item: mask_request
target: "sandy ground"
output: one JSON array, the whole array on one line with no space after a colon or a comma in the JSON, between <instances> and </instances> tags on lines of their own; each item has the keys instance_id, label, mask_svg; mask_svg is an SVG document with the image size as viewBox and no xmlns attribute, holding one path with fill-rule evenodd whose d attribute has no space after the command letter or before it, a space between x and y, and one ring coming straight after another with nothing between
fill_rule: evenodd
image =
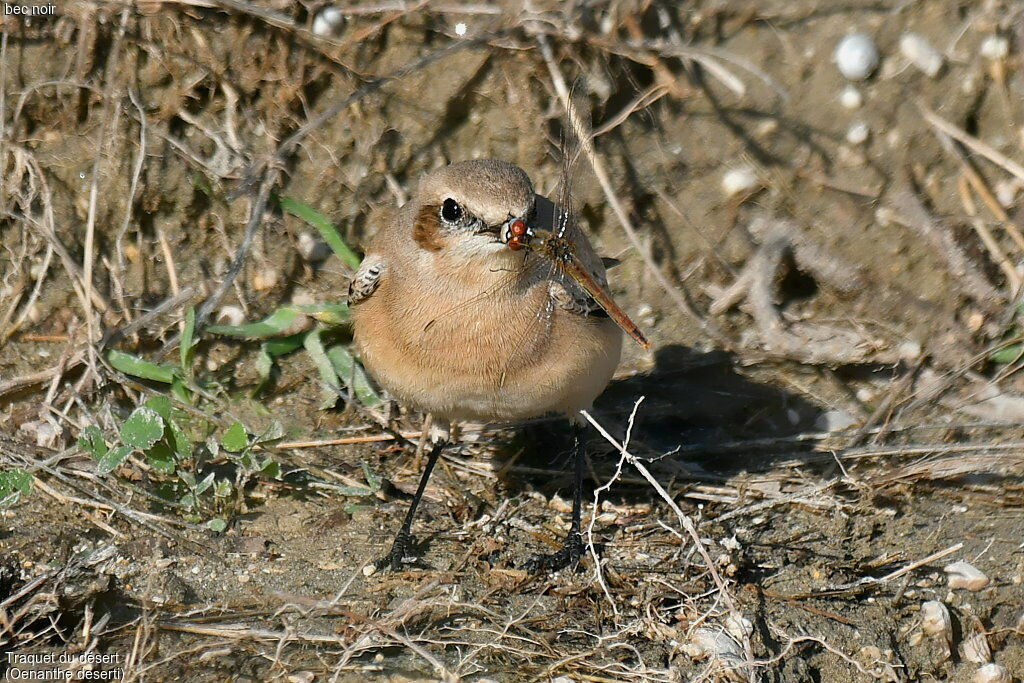
<instances>
[{"instance_id":1,"label":"sandy ground","mask_svg":"<svg viewBox=\"0 0 1024 683\"><path fill-rule=\"evenodd\" d=\"M75 2L62 3L56 18L3 17L0 88L0 498L22 474L29 483L0 509L0 670L12 681L26 669L138 680L435 680L1019 681L1024 675L1024 390L1018 368L1024 166L1024 11L1018 3L862 2L535 3L346 6L335 33L313 33L318 2ZM557 421L492 432L450 453L435 472L416 528L426 566L397 573L374 571L406 509L421 466L380 427L387 412L344 396L327 410L313 357L301 349L280 358L268 383L260 387L259 343L201 332L173 418L194 446L168 473L139 450L108 474L75 442L93 424L112 447L133 409L151 397L172 395L167 383L125 375L108 364L109 348L174 366L184 311L207 301L242 263L211 317L257 320L285 305L338 301L351 272L304 220L280 209L278 194L318 210L355 247L415 188L422 172L460 158L499 157L520 164L544 194L557 190L557 142L565 108L554 83L585 83L579 103L593 122L596 154L577 163L576 206L599 251L622 262L610 272L614 295L654 342L649 353L629 343L616 378L595 407L594 418L619 440L631 424L628 453L591 430L586 518L591 551L578 571L534 576L521 569L528 557L555 547L568 526L567 430ZM208 444L237 420L256 436L279 423L282 437L257 453L281 466L261 473ZM847 81L832 60L838 42L855 30L871 36L881 60L867 80ZM391 426L416 436L422 416L393 409ZM945 568L961 560L983 574L959 586ZM229 489L223 497L194 489L210 472ZM349 331L325 326L325 340L344 348Z\"/></svg>"}]
</instances>

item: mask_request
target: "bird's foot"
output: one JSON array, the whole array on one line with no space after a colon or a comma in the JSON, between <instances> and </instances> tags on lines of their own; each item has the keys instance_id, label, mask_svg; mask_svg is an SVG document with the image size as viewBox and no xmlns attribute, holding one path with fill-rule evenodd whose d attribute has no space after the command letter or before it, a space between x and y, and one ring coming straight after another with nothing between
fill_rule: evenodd
<instances>
[{"instance_id":1,"label":"bird's foot","mask_svg":"<svg viewBox=\"0 0 1024 683\"><path fill-rule=\"evenodd\" d=\"M563 547L557 552L550 554L540 554L532 556L524 565L524 569L531 574L537 574L542 572L551 573L567 568L579 569L579 560L584 553L584 547L580 533L570 533Z\"/></svg>"},{"instance_id":2,"label":"bird's foot","mask_svg":"<svg viewBox=\"0 0 1024 683\"><path fill-rule=\"evenodd\" d=\"M400 531L396 536L388 554L377 563L379 569L388 567L393 571L400 571L409 565L417 566L421 564L414 539L408 532Z\"/></svg>"}]
</instances>

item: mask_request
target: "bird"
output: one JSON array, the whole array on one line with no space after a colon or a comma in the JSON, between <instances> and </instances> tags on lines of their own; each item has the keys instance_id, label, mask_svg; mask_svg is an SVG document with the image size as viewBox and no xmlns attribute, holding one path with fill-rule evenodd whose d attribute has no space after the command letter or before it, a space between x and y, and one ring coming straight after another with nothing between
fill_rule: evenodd
<instances>
[{"instance_id":1,"label":"bird","mask_svg":"<svg viewBox=\"0 0 1024 683\"><path fill-rule=\"evenodd\" d=\"M522 232L550 228L567 214L550 200L536 193L527 172L511 163L493 158L456 162L424 174L414 197L379 227L366 246L364 257L347 290L355 347L366 370L399 403L429 415L441 429L467 422L506 423L551 414L568 416L573 436L574 493L571 528L559 552L531 557L526 569L554 571L577 564L584 548L580 531L585 450L580 411L589 409L608 384L620 360L623 333L601 305L579 284L538 254L515 243ZM385 562L395 571L416 560L412 530L415 513L438 457L450 442L442 437L432 445L414 497ZM606 292L606 266L575 222L562 227L581 267Z\"/></svg>"}]
</instances>

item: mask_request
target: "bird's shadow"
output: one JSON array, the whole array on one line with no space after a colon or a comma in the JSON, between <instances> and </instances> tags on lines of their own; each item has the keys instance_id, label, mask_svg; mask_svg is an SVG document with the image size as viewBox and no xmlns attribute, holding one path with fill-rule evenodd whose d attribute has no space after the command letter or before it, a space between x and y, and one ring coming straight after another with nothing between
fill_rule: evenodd
<instances>
[{"instance_id":1,"label":"bird's shadow","mask_svg":"<svg viewBox=\"0 0 1024 683\"><path fill-rule=\"evenodd\" d=\"M733 355L723 351L700 353L676 344L658 349L653 370L611 383L597 402L592 415L620 442L625 434L636 402L643 396L631 424L629 452L648 463L658 479L726 481L745 472L766 469L781 460L817 459L813 441L796 436L815 431L815 424L823 409L778 386L759 383L738 373ZM524 452L507 483L512 487L532 486L549 495L560 488L565 496L572 484L567 423L563 421L523 429L518 441ZM620 454L592 430L587 431L594 471L604 472L615 464ZM634 498L629 487L618 487L617 495L624 499ZM551 472L563 471L565 476L551 476ZM587 489L595 484L588 475Z\"/></svg>"}]
</instances>

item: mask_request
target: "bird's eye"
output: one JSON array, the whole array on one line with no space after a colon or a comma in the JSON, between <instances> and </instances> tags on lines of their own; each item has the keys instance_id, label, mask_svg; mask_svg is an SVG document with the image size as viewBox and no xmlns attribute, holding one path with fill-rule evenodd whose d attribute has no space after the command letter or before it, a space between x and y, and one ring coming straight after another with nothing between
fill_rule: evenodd
<instances>
[{"instance_id":1,"label":"bird's eye","mask_svg":"<svg viewBox=\"0 0 1024 683\"><path fill-rule=\"evenodd\" d=\"M454 223L463 217L463 209L454 199L448 198L444 200L441 210L441 216L447 223Z\"/></svg>"}]
</instances>

